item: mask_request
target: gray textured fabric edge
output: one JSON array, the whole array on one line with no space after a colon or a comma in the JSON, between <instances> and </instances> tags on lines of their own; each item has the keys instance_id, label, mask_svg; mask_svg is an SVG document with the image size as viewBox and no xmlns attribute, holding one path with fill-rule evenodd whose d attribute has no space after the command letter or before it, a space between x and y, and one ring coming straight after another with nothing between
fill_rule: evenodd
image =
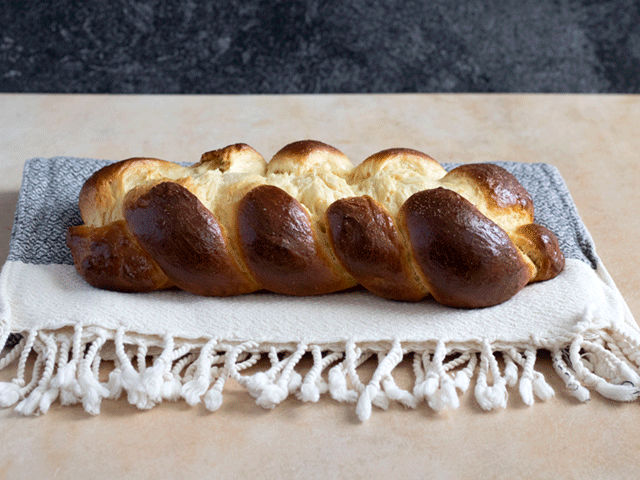
<instances>
[{"instance_id":1,"label":"gray textured fabric edge","mask_svg":"<svg viewBox=\"0 0 640 480\"><path fill-rule=\"evenodd\" d=\"M25 164L12 233L8 260L34 264L73 264L72 256L65 243L67 227L83 223L77 205L80 188L91 174L112 161L67 157L29 159ZM530 193L534 202L537 223L547 226L557 235L565 256L583 261L595 269L598 261L593 241L579 214L568 189L558 169L550 164L541 163L495 162L513 174ZM442 164L448 171L459 164Z\"/></svg>"}]
</instances>

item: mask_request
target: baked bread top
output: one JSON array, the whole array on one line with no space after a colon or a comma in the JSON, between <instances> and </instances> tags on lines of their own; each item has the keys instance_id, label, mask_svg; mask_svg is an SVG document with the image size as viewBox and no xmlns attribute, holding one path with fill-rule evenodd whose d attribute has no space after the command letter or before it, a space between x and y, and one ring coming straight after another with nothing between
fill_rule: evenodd
<instances>
[{"instance_id":1,"label":"baked bread top","mask_svg":"<svg viewBox=\"0 0 640 480\"><path fill-rule=\"evenodd\" d=\"M390 149L374 154L355 167L340 150L318 141L306 140L286 145L268 162L247 144L237 144L203 154L200 162L188 167L157 159L135 158L115 163L96 172L83 186L78 203L84 225L70 228L67 241L79 272L95 287L127 291L148 291L176 286L196 294L219 296L235 295L264 289L283 294L307 295L331 293L360 284L375 294L389 299L415 301L430 295L443 304L469 308L491 306L509 299L528 283L552 278L562 270L565 261L554 233L535 223L532 197L507 170L493 164L467 164L446 172L439 163L424 153L409 149Z\"/></svg>"}]
</instances>

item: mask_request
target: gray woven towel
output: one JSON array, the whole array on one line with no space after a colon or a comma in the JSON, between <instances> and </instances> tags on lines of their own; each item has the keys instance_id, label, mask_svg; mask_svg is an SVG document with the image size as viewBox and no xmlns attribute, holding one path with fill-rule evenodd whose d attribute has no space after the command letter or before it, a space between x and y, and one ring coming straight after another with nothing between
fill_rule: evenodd
<instances>
[{"instance_id":1,"label":"gray woven towel","mask_svg":"<svg viewBox=\"0 0 640 480\"><path fill-rule=\"evenodd\" d=\"M64 241L68 226L82 224L77 204L79 192L83 184L92 173L111 162L100 160L58 157L49 159L36 158L25 162L23 181L18 203L8 259L37 264L73 264L71 254ZM542 163L532 164L509 162L497 163L514 174L532 196L536 211L536 222L546 226L556 233L565 256L585 261L595 268L597 260L592 240L580 217L562 177L554 166ZM450 170L458 164L444 164L445 169Z\"/></svg>"},{"instance_id":2,"label":"gray woven towel","mask_svg":"<svg viewBox=\"0 0 640 480\"><path fill-rule=\"evenodd\" d=\"M69 404L81 403L88 413L98 414L102 400L123 398L141 408L150 408L161 401L182 399L192 405L202 402L213 412L220 406L226 380L233 377L262 407L272 408L293 393L301 401L314 402L324 393L339 401L355 403L359 419L368 419L373 406L384 408L392 400L413 408L452 409L459 405L458 395L474 382L474 396L483 409L504 408L509 391L516 389L526 404L551 398L555 393L535 366L536 352L543 348L551 353L555 370L566 385L568 393L584 401L592 390L614 400L633 401L640 395L640 333L632 315L596 253L595 246L556 167L545 164L499 163L516 176L533 197L537 222L555 231L567 261L565 270L555 279L527 286L512 299L494 307L475 310L452 309L428 300L416 303L390 302L358 290L313 297L294 297L260 293L230 298L205 298L178 291L126 294L92 288L77 274L65 242L67 227L81 223L77 202L81 186L90 175L109 161L57 157L26 162L8 258L0 276L0 345L15 333L22 336L19 343L5 350L0 367L18 361L17 377L0 385L0 406L12 406L21 414L45 413L53 401ZM392 371L410 356L415 381L411 391L397 387ZM370 358L378 361L374 376L366 382L358 376L359 366ZM299 359L310 354L313 367L304 372ZM243 372L256 364L261 356L267 359L252 376ZM109 382L100 381L100 370L109 369ZM36 352L36 363L29 368L28 353Z\"/></svg>"}]
</instances>

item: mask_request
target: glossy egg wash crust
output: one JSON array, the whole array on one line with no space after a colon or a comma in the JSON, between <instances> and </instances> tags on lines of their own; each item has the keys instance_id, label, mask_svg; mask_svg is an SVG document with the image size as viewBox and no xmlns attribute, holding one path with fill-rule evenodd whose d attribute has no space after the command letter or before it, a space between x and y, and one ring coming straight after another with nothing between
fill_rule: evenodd
<instances>
[{"instance_id":1,"label":"glossy egg wash crust","mask_svg":"<svg viewBox=\"0 0 640 480\"><path fill-rule=\"evenodd\" d=\"M553 232L535 222L532 197L507 170L492 164L467 164L446 172L439 163L424 153L409 149L390 149L374 154L355 167L338 149L317 141L305 140L285 146L267 163L261 155L244 143L205 153L197 164L187 167L157 159L133 158L106 166L90 177L80 191L79 206L84 225L71 227L66 238L77 270L93 287L128 292L144 292L177 287L197 295L231 296L263 290L297 296L328 294L358 285L383 298L402 301L419 301L429 296L447 306L466 308L488 307L508 300L529 283L551 279L563 271L564 257Z\"/></svg>"}]
</instances>

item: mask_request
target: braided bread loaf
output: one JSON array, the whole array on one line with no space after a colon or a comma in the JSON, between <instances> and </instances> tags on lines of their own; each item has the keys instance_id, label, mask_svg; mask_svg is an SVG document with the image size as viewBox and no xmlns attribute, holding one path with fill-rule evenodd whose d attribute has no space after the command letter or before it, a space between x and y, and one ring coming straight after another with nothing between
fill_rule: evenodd
<instances>
[{"instance_id":1,"label":"braided bread loaf","mask_svg":"<svg viewBox=\"0 0 640 480\"><path fill-rule=\"evenodd\" d=\"M492 306L508 300L528 283L550 279L564 268L564 258L554 234L544 227L533 223L533 204L529 194L508 171L493 164L472 164L460 166L447 173L433 158L412 149L395 149L379 152L355 167L341 151L317 141L300 141L282 148L269 163L248 145L238 144L204 154L199 163L188 167L156 159L136 158L112 164L91 175L81 190L79 205L84 225L69 228L67 239L78 272L94 287L133 292L158 290L175 286L198 295L229 296L263 290L292 295L318 295L343 290L360 284L375 294L388 299L417 301L431 294L438 302L450 306L470 308Z\"/></svg>"}]
</instances>

